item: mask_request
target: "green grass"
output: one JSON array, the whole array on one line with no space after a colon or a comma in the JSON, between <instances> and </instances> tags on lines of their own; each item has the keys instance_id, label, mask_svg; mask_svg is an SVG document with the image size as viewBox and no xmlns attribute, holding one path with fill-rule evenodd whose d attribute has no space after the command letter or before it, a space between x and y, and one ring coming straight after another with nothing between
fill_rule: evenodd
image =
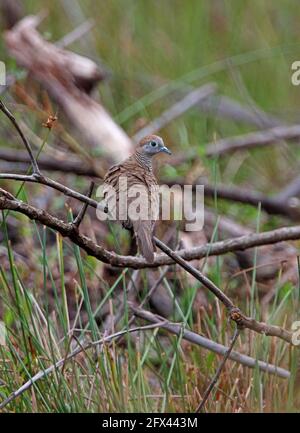
<instances>
[{"instance_id":1,"label":"green grass","mask_svg":"<svg viewBox=\"0 0 300 433\"><path fill-rule=\"evenodd\" d=\"M111 72L111 78L98 87L104 105L129 134L135 133L138 123L150 121L172 104L178 92L212 81L216 81L220 93L233 98L247 106L253 101L261 108L288 122L298 121L300 89L291 86L291 63L299 58L300 43L298 37L299 8L296 1L277 2L264 0L229 1L167 0L159 2L147 0L74 1L72 11L62 7L69 2L54 0L46 6L49 14L40 29L51 42L60 38L86 18L92 17L96 24L90 33L69 48L102 61ZM50 230L39 226L18 215L11 213L3 218L0 233L0 315L8 330L7 346L0 346L0 401L7 397L35 374L65 357L75 348L103 337L107 324L102 317L110 313L117 316L123 303L127 305L128 288L132 271L127 269L108 276L102 264L91 258ZM195 410L220 361L217 356L161 330L153 329L124 335L121 341L89 349L37 382L3 410L9 412L126 412L179 412ZM209 116L194 109L160 132L174 153L183 152L192 147L202 156L202 166L195 167L188 161L180 167L163 166L159 175L180 176L203 169L211 181L245 186L270 194L275 193L299 173L299 148L293 146L253 150L240 158L236 155L210 160L203 157L206 143L216 139L254 130L251 126ZM247 369L229 360L206 407L209 412L267 412L300 410L296 399L297 353L281 341L244 331L234 348L253 357L291 369L290 381ZM231 296L245 313L275 324L289 326L299 313L299 286L291 282L282 283L280 271L268 290L274 290L273 300L264 308L261 303L263 287L256 282L256 266L246 277L229 275L227 256L201 263L207 275ZM175 285L166 277L163 284L174 305L172 319L227 346L233 331L227 320L226 311L208 294L208 308L193 308L199 288L197 281L178 275L184 290L178 293ZM261 231L285 224L280 218L270 218L257 208L221 201L216 197L208 203L220 214L225 214L255 231ZM55 133L46 135L36 114L25 106L19 111L7 96L7 102L42 140L42 147L55 144ZM127 237L114 227L104 235L94 228L91 215L87 215L86 227L93 236L121 252ZM4 181L1 185L28 203L46 193L44 187ZM65 210L65 200L57 193L50 199L51 211L66 219L71 217L73 203ZM17 138L7 135L8 125L4 116L0 116L0 147L17 146ZM0 38L0 59L6 62L8 71L23 80L22 71L8 55ZM85 191L89 181L68 175L65 182L75 189ZM35 13L41 10L41 1L25 0L25 13ZM129 313L126 307L116 329L128 328ZM9 221L22 239L22 246L10 238ZM149 290L146 279L141 278L140 302ZM73 138L73 131L66 122L64 128ZM85 152L93 152L79 142Z\"/></svg>"}]
</instances>

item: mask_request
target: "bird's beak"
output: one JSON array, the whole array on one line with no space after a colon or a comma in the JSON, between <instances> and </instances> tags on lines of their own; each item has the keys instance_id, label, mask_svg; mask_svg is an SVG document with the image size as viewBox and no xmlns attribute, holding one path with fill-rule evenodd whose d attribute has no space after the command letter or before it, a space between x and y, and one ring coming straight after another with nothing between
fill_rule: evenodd
<instances>
[{"instance_id":1,"label":"bird's beak","mask_svg":"<svg viewBox=\"0 0 300 433\"><path fill-rule=\"evenodd\" d=\"M170 155L173 153L165 146L161 148L161 151L166 153Z\"/></svg>"}]
</instances>

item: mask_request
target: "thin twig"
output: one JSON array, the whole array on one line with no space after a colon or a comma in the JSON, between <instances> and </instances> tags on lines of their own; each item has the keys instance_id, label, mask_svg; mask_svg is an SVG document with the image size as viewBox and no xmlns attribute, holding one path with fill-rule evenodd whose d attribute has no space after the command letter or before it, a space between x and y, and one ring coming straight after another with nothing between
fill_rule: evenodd
<instances>
[{"instance_id":1,"label":"thin twig","mask_svg":"<svg viewBox=\"0 0 300 433\"><path fill-rule=\"evenodd\" d=\"M97 201L90 198L85 195L74 190L64 185L45 176L41 175L38 177L32 175L14 174L6 173L0 173L0 179L15 180L19 181L36 183L41 184L54 189L61 192L68 197L72 197L84 203L86 203L95 208L102 205L97 202Z\"/></svg>"},{"instance_id":2,"label":"thin twig","mask_svg":"<svg viewBox=\"0 0 300 433\"><path fill-rule=\"evenodd\" d=\"M228 310L230 319L236 322L237 326L250 329L259 333L280 338L291 344L292 344L292 333L278 326L273 325L269 325L263 322L259 322L252 318L244 315L239 308L235 306L233 302L210 280L194 267L179 256L176 252L172 250L160 240L154 237L154 241L157 246L177 263L198 280L220 300Z\"/></svg>"},{"instance_id":3,"label":"thin twig","mask_svg":"<svg viewBox=\"0 0 300 433\"><path fill-rule=\"evenodd\" d=\"M240 329L236 326L235 332L229 347L224 356L214 376L205 392L202 400L198 407L197 406L196 412L201 412L208 399L211 392L216 384L225 365L225 364L231 353L238 337L240 332Z\"/></svg>"},{"instance_id":4,"label":"thin twig","mask_svg":"<svg viewBox=\"0 0 300 433\"><path fill-rule=\"evenodd\" d=\"M30 157L31 163L32 163L33 171L34 175L38 176L41 174L36 160L35 158L31 147L30 144L25 136L22 131L14 116L5 105L1 99L0 101L0 109L10 120L16 129L19 134L21 138Z\"/></svg>"},{"instance_id":5,"label":"thin twig","mask_svg":"<svg viewBox=\"0 0 300 433\"><path fill-rule=\"evenodd\" d=\"M154 241L157 246L166 254L189 273L192 275L206 287L223 303L228 310L234 309L235 307L231 300L210 280L203 274L193 266L180 257L176 252L172 250L160 240L154 236Z\"/></svg>"},{"instance_id":6,"label":"thin twig","mask_svg":"<svg viewBox=\"0 0 300 433\"><path fill-rule=\"evenodd\" d=\"M75 219L74 218L73 225L78 228L81 223L83 219L88 207L88 203L84 203L80 211ZM90 185L89 190L87 194L87 197L91 198L93 191L95 183L92 181Z\"/></svg>"}]
</instances>

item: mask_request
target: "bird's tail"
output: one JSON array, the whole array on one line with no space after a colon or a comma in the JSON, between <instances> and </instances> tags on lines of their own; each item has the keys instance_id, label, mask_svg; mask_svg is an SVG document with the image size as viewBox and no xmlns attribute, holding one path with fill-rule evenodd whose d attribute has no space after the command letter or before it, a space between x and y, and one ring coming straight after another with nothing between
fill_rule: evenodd
<instances>
[{"instance_id":1,"label":"bird's tail","mask_svg":"<svg viewBox=\"0 0 300 433\"><path fill-rule=\"evenodd\" d=\"M152 236L152 231L151 226L150 228L146 222L146 224L142 222L138 222L138 224L134 224L134 229L139 249L142 254L149 263L153 263L154 259L154 248Z\"/></svg>"}]
</instances>

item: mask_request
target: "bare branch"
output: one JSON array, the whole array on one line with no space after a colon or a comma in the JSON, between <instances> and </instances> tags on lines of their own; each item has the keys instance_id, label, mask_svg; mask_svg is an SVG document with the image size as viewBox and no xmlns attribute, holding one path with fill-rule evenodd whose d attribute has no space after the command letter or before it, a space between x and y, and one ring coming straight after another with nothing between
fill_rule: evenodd
<instances>
[{"instance_id":1,"label":"bare branch","mask_svg":"<svg viewBox=\"0 0 300 433\"><path fill-rule=\"evenodd\" d=\"M115 254L96 244L87 237L75 231L72 224L66 223L43 210L39 209L15 199L8 199L3 193L0 197L0 209L4 209L16 211L22 213L31 219L35 220L59 232L61 235L70 239L90 255L100 260L113 266L122 267L128 267L138 269L150 267L153 268L166 265L174 264L174 259L163 254L156 254L154 262L149 265L143 257L131 256L126 256ZM274 244L282 241L295 240L300 239L300 226L286 227L257 234L246 235L200 246L187 249L178 250L175 255L187 261L198 259L208 256L214 256L247 249L264 245ZM97 207L96 201L77 192L74 197L95 207Z\"/></svg>"},{"instance_id":2,"label":"bare branch","mask_svg":"<svg viewBox=\"0 0 300 433\"><path fill-rule=\"evenodd\" d=\"M79 233L78 229L71 223L66 223L51 215L44 210L35 208L32 206L15 199L12 199L12 195L4 191L0 191L0 209L12 210L17 211L59 232L62 236L67 237L90 255L104 262L115 266L126 267L130 266L134 268L150 266L144 258L128 256L121 256L107 250L101 246L95 243L88 237ZM166 253L171 261L179 264L187 271L196 278L216 296L226 307L229 310L230 318L242 327L248 328L260 333L271 336L275 336L291 343L293 334L277 326L269 325L255 320L244 315L222 291L210 280L183 259L184 253L189 254L193 249L179 251L175 253L162 242L158 239L154 238L156 245ZM296 229L297 237L300 238L300 226L287 229L280 229L273 231L273 240L278 232ZM163 262L167 260L165 255L159 255L151 266L159 266L158 259ZM242 238L252 238L259 235L243 236ZM214 244L207 245L208 249L212 249ZM235 243L238 238L231 240L231 243ZM226 244L227 240L218 244Z\"/></svg>"},{"instance_id":3,"label":"bare branch","mask_svg":"<svg viewBox=\"0 0 300 433\"><path fill-rule=\"evenodd\" d=\"M235 307L231 300L209 279L192 265L188 263L174 251L172 250L160 240L154 236L154 241L157 246L166 254L182 267L189 273L192 275L199 281L215 295L225 306L228 310L232 310Z\"/></svg>"},{"instance_id":4,"label":"bare branch","mask_svg":"<svg viewBox=\"0 0 300 433\"><path fill-rule=\"evenodd\" d=\"M270 197L263 193L245 188L232 185L228 186L221 183L215 184L210 183L207 179L201 177L193 184L193 188L197 185L204 185L204 195L207 197L214 198L217 196L218 198L247 204L257 207L260 203L262 209L271 215L280 215L295 221L299 221L300 215L300 206L298 201L292 199L300 194L300 178L297 178L280 193L271 197ZM175 184L183 186L185 182L183 179L174 181L166 179L161 182L167 185L171 186Z\"/></svg>"},{"instance_id":5,"label":"bare branch","mask_svg":"<svg viewBox=\"0 0 300 433\"><path fill-rule=\"evenodd\" d=\"M37 183L44 185L57 190L61 192L65 195L76 199L84 203L86 203L95 208L99 206L98 202L70 188L69 188L64 185L45 176L41 175L37 177L33 175L13 174L7 173L0 173L0 179L4 179L22 181Z\"/></svg>"},{"instance_id":6,"label":"bare branch","mask_svg":"<svg viewBox=\"0 0 300 433\"><path fill-rule=\"evenodd\" d=\"M269 325L265 323L256 321L255 319L245 316L222 291L210 280L198 270L179 256L177 252L173 251L157 238L154 237L155 244L171 258L199 281L219 299L224 305L228 309L231 320L236 322L237 326L250 329L262 334L270 336L275 336L291 344L292 342L292 332L287 331L279 326Z\"/></svg>"}]
</instances>

